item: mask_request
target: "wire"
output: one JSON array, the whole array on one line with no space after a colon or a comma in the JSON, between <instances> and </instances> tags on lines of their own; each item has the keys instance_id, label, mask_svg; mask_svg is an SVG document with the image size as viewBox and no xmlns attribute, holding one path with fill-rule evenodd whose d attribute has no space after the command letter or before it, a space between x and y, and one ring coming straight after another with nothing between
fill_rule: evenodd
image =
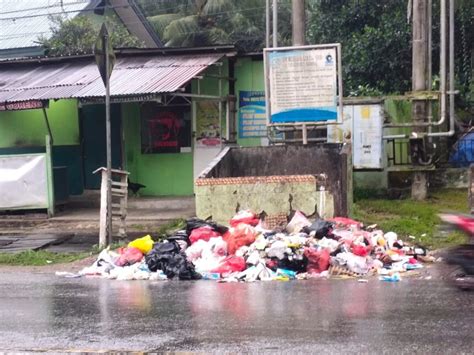
<instances>
[{"instance_id":1,"label":"wire","mask_svg":"<svg viewBox=\"0 0 474 355\"><path fill-rule=\"evenodd\" d=\"M60 1L59 2L54 4L55 5L50 5L39 7L28 8L9 11L1 11L0 14L1 15L13 13L30 11L37 10L42 10L48 8L59 7L61 6ZM89 0L81 0L83 1L69 2L65 4L62 5L67 7L71 5L75 5L79 4L88 3L91 1Z\"/></svg>"},{"instance_id":2,"label":"wire","mask_svg":"<svg viewBox=\"0 0 474 355\"><path fill-rule=\"evenodd\" d=\"M7 35L0 35L0 39L6 39L4 40L10 39L27 37L31 37L31 35L38 34L38 35L46 33L49 33L49 31L42 31L40 32L33 32L17 34ZM204 33L209 31L212 29L206 29L198 31L182 32L183 35L188 34L193 34ZM265 8L265 6L260 7L256 7L252 8L242 9L236 12L243 12L252 11ZM218 13L214 13L213 15L219 15L229 13L234 13L237 11L223 11ZM141 23L141 21L132 21L126 23L129 25L134 24ZM33 16L36 17L53 15L51 14L44 14L40 15ZM82 10L72 11L70 12L81 12ZM87 11L94 11L93 10L84 10ZM122 7L124 6L119 6Z\"/></svg>"}]
</instances>

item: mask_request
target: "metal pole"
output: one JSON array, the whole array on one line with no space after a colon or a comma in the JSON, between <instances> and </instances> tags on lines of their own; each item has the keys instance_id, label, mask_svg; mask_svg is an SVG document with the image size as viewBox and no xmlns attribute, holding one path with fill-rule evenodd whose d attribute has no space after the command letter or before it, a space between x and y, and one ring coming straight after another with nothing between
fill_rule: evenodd
<instances>
[{"instance_id":1,"label":"metal pole","mask_svg":"<svg viewBox=\"0 0 474 355\"><path fill-rule=\"evenodd\" d=\"M427 40L428 44L427 49L427 64L428 62L427 71L427 88L430 92L432 89L432 0L428 0L427 7L427 22L428 20L427 29ZM428 122L431 123L433 118L432 113L432 102L428 102L428 110L427 114L428 118ZM428 126L428 132L431 133L432 131L432 126ZM432 141L430 137L430 143Z\"/></svg>"},{"instance_id":2,"label":"metal pole","mask_svg":"<svg viewBox=\"0 0 474 355\"><path fill-rule=\"evenodd\" d=\"M305 0L292 0L292 42L294 46L301 46L305 44Z\"/></svg>"},{"instance_id":3,"label":"metal pole","mask_svg":"<svg viewBox=\"0 0 474 355\"><path fill-rule=\"evenodd\" d=\"M109 67L109 63L108 36L106 33L103 40L104 47L103 52L105 55L105 66L106 70L105 81L105 87L106 93L105 100L106 122L106 148L107 170L107 228L108 244L110 245L112 242L112 186L111 188L112 179L111 168L112 170L111 161L111 133L110 110L110 88Z\"/></svg>"},{"instance_id":4,"label":"metal pole","mask_svg":"<svg viewBox=\"0 0 474 355\"><path fill-rule=\"evenodd\" d=\"M440 102L440 113L442 118L446 117L446 0L441 0L440 5L440 67L440 91L441 95Z\"/></svg>"},{"instance_id":5,"label":"metal pole","mask_svg":"<svg viewBox=\"0 0 474 355\"><path fill-rule=\"evenodd\" d=\"M270 20L271 22L270 15L271 17L270 10L270 0L266 0L266 19L265 17L266 23L266 37L265 44L266 48L269 48L270 46Z\"/></svg>"},{"instance_id":6,"label":"metal pole","mask_svg":"<svg viewBox=\"0 0 474 355\"><path fill-rule=\"evenodd\" d=\"M449 5L449 100L449 112L451 125L450 130L454 132L454 111L455 89L455 80L454 75L455 77L454 58L454 28L455 24L454 19L455 13L454 9L455 7L455 0L450 0Z\"/></svg>"},{"instance_id":7,"label":"metal pole","mask_svg":"<svg viewBox=\"0 0 474 355\"><path fill-rule=\"evenodd\" d=\"M307 145L308 144L307 129L306 125L304 123L302 126L302 133L303 145Z\"/></svg>"},{"instance_id":8,"label":"metal pole","mask_svg":"<svg viewBox=\"0 0 474 355\"><path fill-rule=\"evenodd\" d=\"M278 0L273 0L273 43L273 47L278 47Z\"/></svg>"}]
</instances>

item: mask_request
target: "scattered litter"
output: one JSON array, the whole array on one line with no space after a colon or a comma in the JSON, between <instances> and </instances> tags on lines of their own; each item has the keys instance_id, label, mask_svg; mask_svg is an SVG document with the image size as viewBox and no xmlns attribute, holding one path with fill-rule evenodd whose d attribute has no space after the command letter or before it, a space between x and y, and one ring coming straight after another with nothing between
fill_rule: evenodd
<instances>
[{"instance_id":1,"label":"scattered litter","mask_svg":"<svg viewBox=\"0 0 474 355\"><path fill-rule=\"evenodd\" d=\"M381 276L378 278L382 281L392 282L396 282L401 281L401 278L399 273L395 273L391 275Z\"/></svg>"},{"instance_id":2,"label":"scattered litter","mask_svg":"<svg viewBox=\"0 0 474 355\"><path fill-rule=\"evenodd\" d=\"M165 280L169 279L192 280L202 279L227 282L283 281L333 278L356 278L358 283L367 283L370 276L379 275L380 281L397 282L401 280L401 274L409 272L414 275L416 270L422 268L421 261L435 261L422 246L403 242L394 231L385 233L374 225L364 227L363 223L339 216L328 220L318 218L311 220L300 211L296 211L287 225L278 225L275 230L268 230L262 212L262 219L256 214L248 210L239 212L231 219L229 228L208 220L192 218L187 221L185 229L176 232L163 241L155 243L150 235L131 241L125 248L121 248L116 252L106 249L101 252L96 261L76 274L57 272L56 276L67 277L96 276L119 280Z\"/></svg>"}]
</instances>

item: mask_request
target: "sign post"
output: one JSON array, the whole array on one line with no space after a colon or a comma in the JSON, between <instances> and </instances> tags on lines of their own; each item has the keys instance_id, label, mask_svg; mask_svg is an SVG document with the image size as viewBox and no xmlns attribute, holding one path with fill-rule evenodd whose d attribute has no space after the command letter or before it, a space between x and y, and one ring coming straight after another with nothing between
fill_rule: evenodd
<instances>
[{"instance_id":1,"label":"sign post","mask_svg":"<svg viewBox=\"0 0 474 355\"><path fill-rule=\"evenodd\" d=\"M111 156L111 135L110 112L110 78L115 62L115 56L111 44L109 40L109 36L106 24L104 23L101 28L98 39L95 44L94 52L99 71L105 86L105 100L106 122L106 139L107 181L106 197L107 205L107 220L106 227L107 241L109 245L112 243L112 197ZM99 242L100 246L104 246L106 241L101 239Z\"/></svg>"},{"instance_id":2,"label":"sign post","mask_svg":"<svg viewBox=\"0 0 474 355\"><path fill-rule=\"evenodd\" d=\"M308 127L337 125L341 124L343 114L342 95L343 97L342 77L341 44L336 43L332 44L290 47L264 48L265 92L267 127L276 127L277 131L288 129L283 126L296 127L302 131L302 138L303 144L322 139L308 137ZM277 142L285 142L288 140L284 139Z\"/></svg>"}]
</instances>

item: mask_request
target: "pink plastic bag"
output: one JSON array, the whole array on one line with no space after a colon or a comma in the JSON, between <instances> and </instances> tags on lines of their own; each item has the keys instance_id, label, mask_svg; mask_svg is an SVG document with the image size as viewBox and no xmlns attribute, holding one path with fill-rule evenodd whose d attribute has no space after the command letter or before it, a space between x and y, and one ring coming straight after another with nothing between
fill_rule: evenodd
<instances>
[{"instance_id":1,"label":"pink plastic bag","mask_svg":"<svg viewBox=\"0 0 474 355\"><path fill-rule=\"evenodd\" d=\"M222 235L215 231L209 226L202 226L204 227L200 227L193 230L192 231L189 238L192 245L192 243L194 243L199 240L208 241L212 238L221 236Z\"/></svg>"},{"instance_id":2,"label":"pink plastic bag","mask_svg":"<svg viewBox=\"0 0 474 355\"><path fill-rule=\"evenodd\" d=\"M328 250L324 249L319 251L315 249L311 248L305 248L304 254L308 260L307 271L309 273L320 273L324 271L328 270L330 262L330 254Z\"/></svg>"},{"instance_id":3,"label":"pink plastic bag","mask_svg":"<svg viewBox=\"0 0 474 355\"><path fill-rule=\"evenodd\" d=\"M227 274L234 272L240 272L245 270L246 268L246 263L244 258L233 255L226 257L220 265L215 269L211 271L212 273Z\"/></svg>"},{"instance_id":4,"label":"pink plastic bag","mask_svg":"<svg viewBox=\"0 0 474 355\"><path fill-rule=\"evenodd\" d=\"M362 225L362 223L352 219L344 217L335 217L331 219L328 219L328 221L333 222L336 224L336 227L340 227L345 228L353 226L360 228Z\"/></svg>"},{"instance_id":5,"label":"pink plastic bag","mask_svg":"<svg viewBox=\"0 0 474 355\"><path fill-rule=\"evenodd\" d=\"M143 254L139 249L132 247L128 247L124 248L120 248L118 249L118 253L120 254L119 258L115 261L116 266L121 266L132 265L142 260L143 256Z\"/></svg>"}]
</instances>

